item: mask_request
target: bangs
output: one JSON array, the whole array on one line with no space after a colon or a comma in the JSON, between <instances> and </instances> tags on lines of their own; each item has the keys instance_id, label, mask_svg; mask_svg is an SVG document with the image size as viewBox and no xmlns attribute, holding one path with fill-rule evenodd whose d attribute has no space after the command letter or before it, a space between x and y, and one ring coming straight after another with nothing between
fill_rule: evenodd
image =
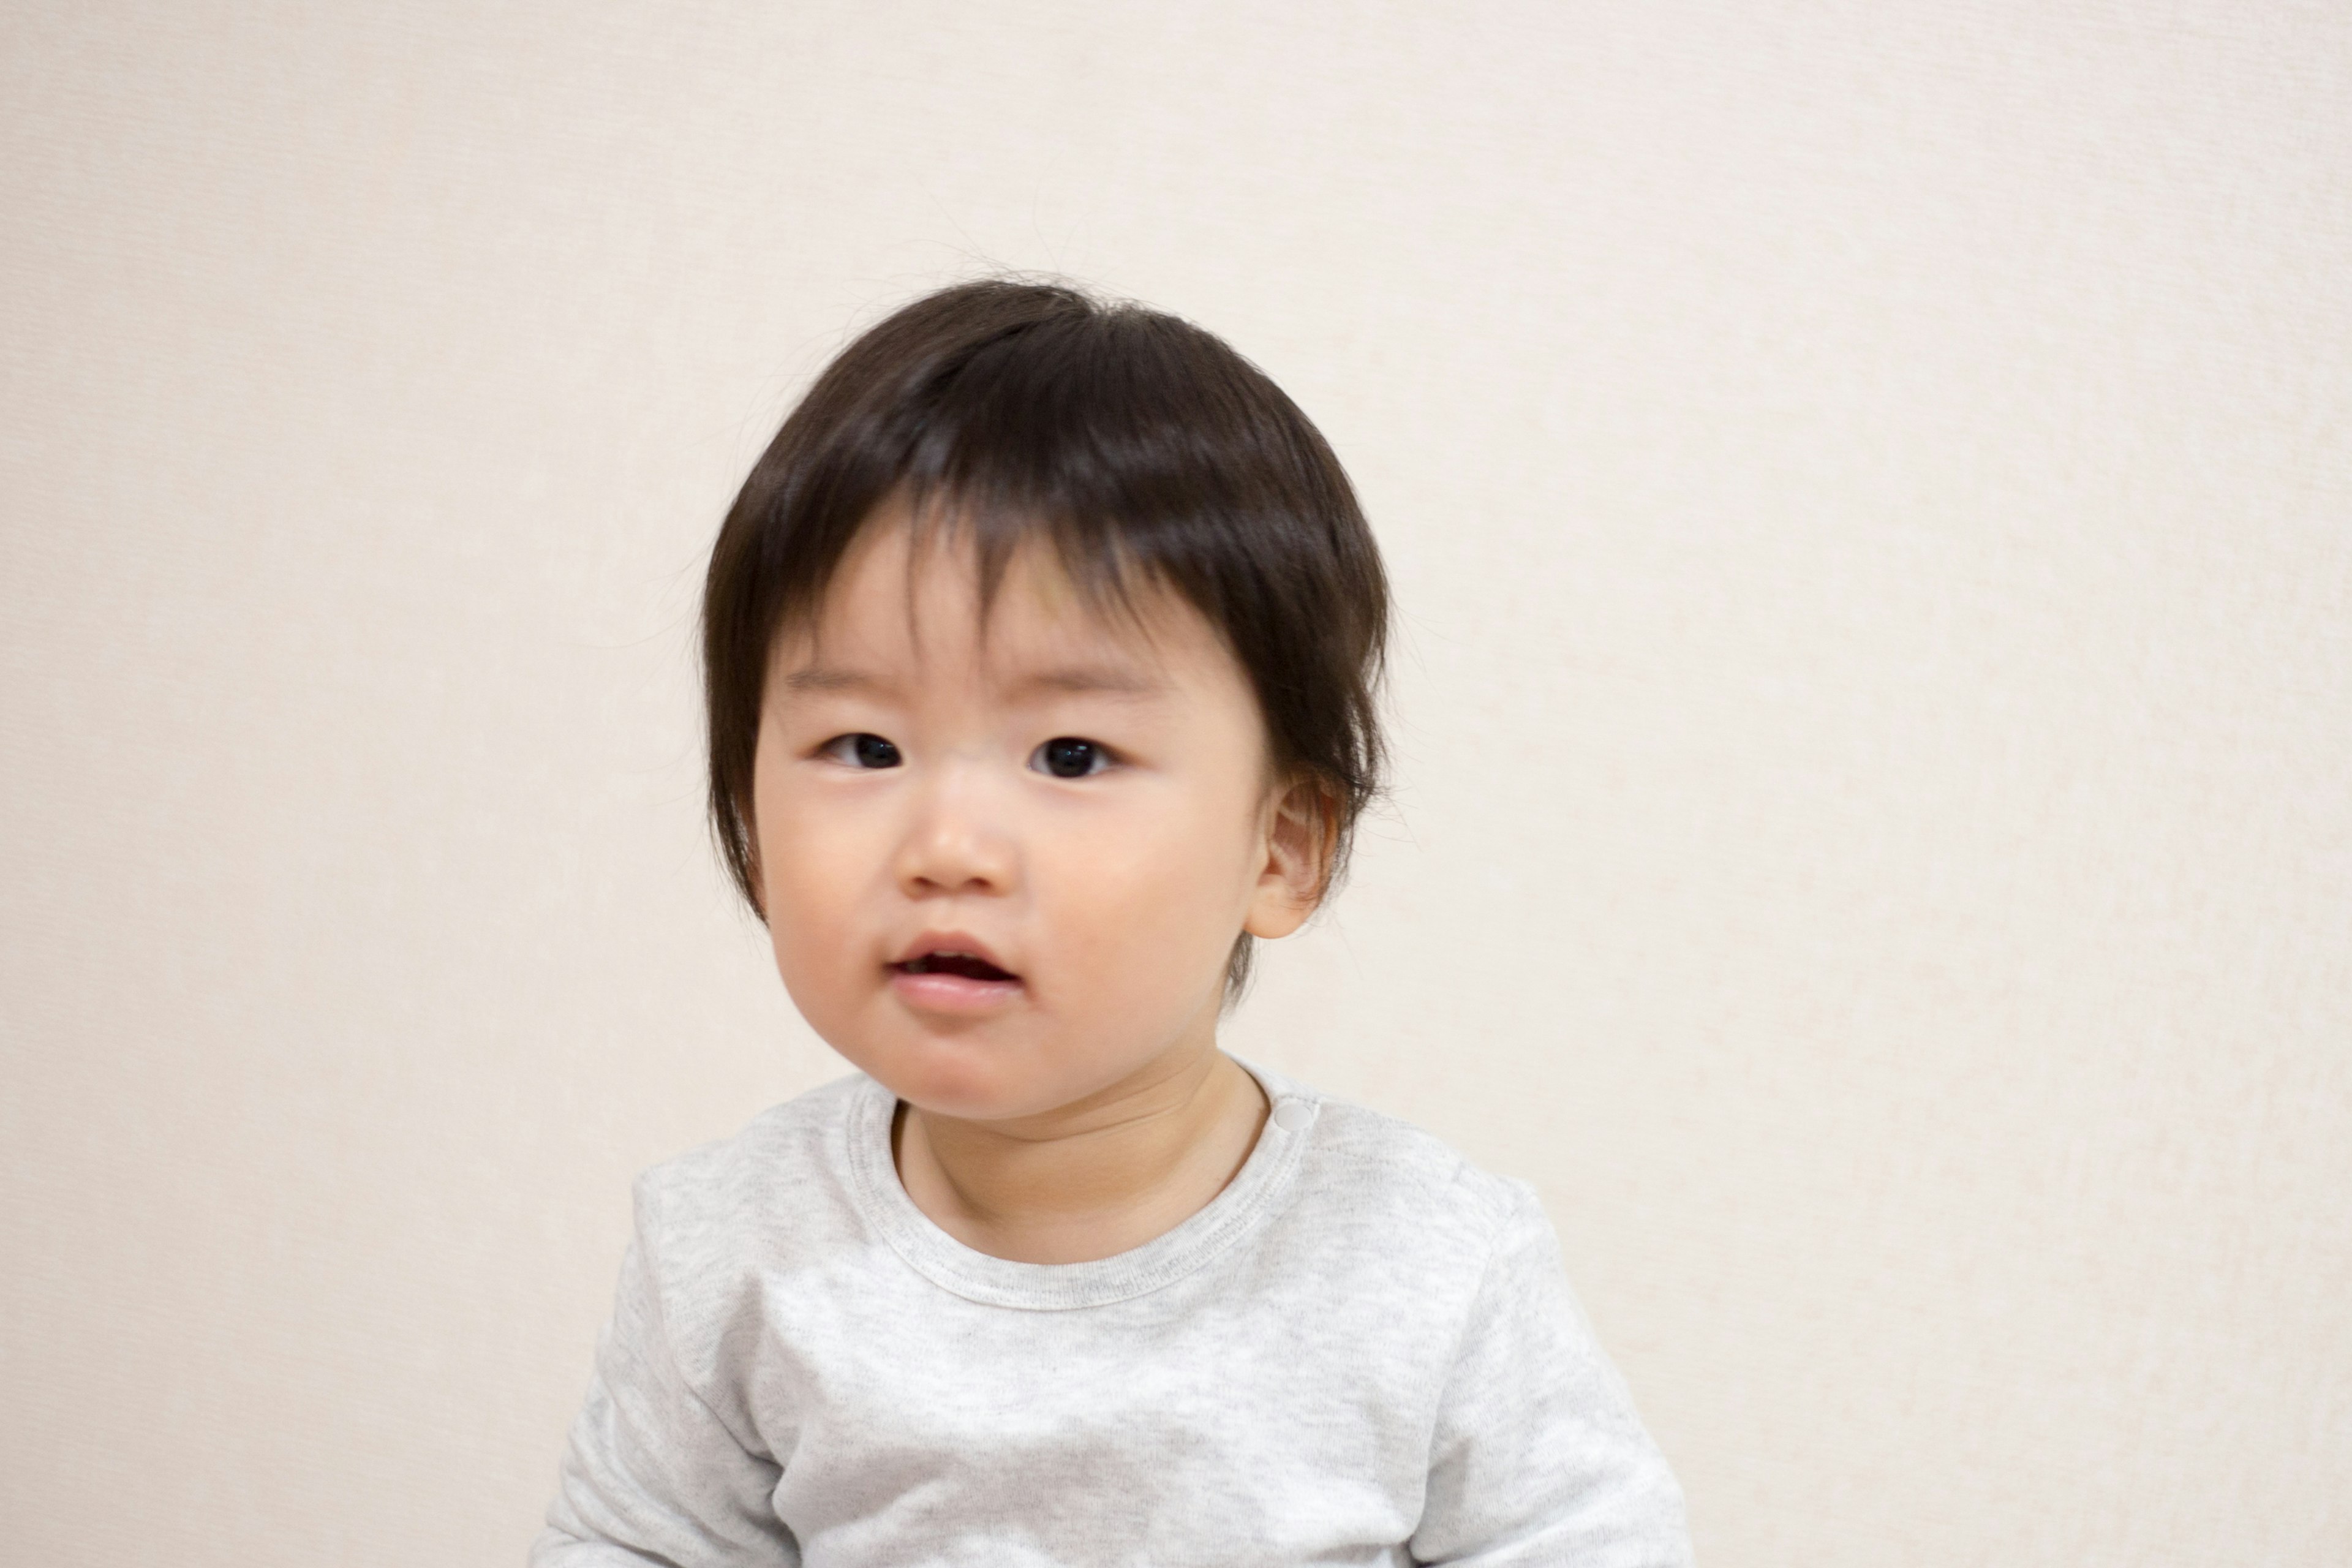
<instances>
[{"instance_id":1,"label":"bangs","mask_svg":"<svg viewBox=\"0 0 2352 1568\"><path fill-rule=\"evenodd\" d=\"M1331 458L1282 440L1260 416L1271 396L1296 429L1312 430L1270 380L1206 334L1173 319L1129 307L1098 308L1073 294L1085 311L1051 317L978 343L920 386L845 411L835 447L809 476L809 504L792 521L800 546L779 564L771 634L814 613L849 549L870 521L898 501L921 543L951 539L974 550L982 606L992 602L1013 554L1024 544L1044 543L1093 608L1131 616L1137 588L1173 588L1219 627L1251 597L1233 565L1276 566L1293 577L1307 563L1280 561L1286 534L1336 499L1311 482Z\"/></svg>"}]
</instances>

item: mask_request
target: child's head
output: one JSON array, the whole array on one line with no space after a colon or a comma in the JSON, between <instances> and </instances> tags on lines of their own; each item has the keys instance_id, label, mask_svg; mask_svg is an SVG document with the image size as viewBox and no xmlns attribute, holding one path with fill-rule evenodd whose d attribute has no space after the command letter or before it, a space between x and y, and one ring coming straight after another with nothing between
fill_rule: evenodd
<instances>
[{"instance_id":1,"label":"child's head","mask_svg":"<svg viewBox=\"0 0 2352 1568\"><path fill-rule=\"evenodd\" d=\"M1049 1110L1108 1088L1174 1050L1212 1041L1219 1005L1245 979L1253 940L1296 930L1334 883L1381 765L1375 696L1387 617L1385 576L1350 486L1321 436L1271 381L1208 332L1135 305L1102 306L1068 289L991 280L948 289L906 307L859 338L830 365L753 468L720 531L705 587L704 632L713 823L738 886L769 925L781 973L800 1009L835 1048L905 1098L943 1114L995 1119Z\"/></svg>"}]
</instances>

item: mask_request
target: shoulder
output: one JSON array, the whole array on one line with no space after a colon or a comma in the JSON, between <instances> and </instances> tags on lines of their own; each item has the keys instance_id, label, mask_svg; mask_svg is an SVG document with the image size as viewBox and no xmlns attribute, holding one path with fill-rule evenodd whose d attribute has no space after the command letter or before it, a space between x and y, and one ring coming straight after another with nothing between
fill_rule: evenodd
<instances>
[{"instance_id":1,"label":"shoulder","mask_svg":"<svg viewBox=\"0 0 2352 1568\"><path fill-rule=\"evenodd\" d=\"M639 1243L662 1258L698 1257L707 1263L728 1259L748 1263L754 1257L819 1240L851 1222L844 1170L848 1125L856 1101L873 1087L862 1075L849 1075L763 1111L735 1134L679 1154L646 1171L635 1181L633 1191Z\"/></svg>"},{"instance_id":2,"label":"shoulder","mask_svg":"<svg viewBox=\"0 0 2352 1568\"><path fill-rule=\"evenodd\" d=\"M1278 1101L1303 1101L1313 1113L1302 1167L1300 1201L1317 1212L1318 1224L1339 1226L1363 1238L1423 1255L1438 1254L1456 1268L1475 1271L1485 1258L1536 1233L1551 1234L1533 1189L1524 1182L1484 1171L1444 1141L1412 1123L1262 1071L1258 1074Z\"/></svg>"}]
</instances>

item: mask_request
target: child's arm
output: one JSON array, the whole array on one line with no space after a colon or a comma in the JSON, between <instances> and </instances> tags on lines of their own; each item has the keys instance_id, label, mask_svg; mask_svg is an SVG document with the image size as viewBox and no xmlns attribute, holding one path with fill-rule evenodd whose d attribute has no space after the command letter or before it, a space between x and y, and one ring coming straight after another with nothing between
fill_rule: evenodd
<instances>
[{"instance_id":1,"label":"child's arm","mask_svg":"<svg viewBox=\"0 0 2352 1568\"><path fill-rule=\"evenodd\" d=\"M640 1568L691 1564L699 1568L797 1568L798 1546L774 1515L770 1500L781 1471L772 1458L739 1439L681 1370L662 1292L646 1186L637 1188L637 1234L625 1256L613 1318L599 1342L595 1369L584 1406L574 1421L547 1529L533 1545L530 1568Z\"/></svg>"},{"instance_id":2,"label":"child's arm","mask_svg":"<svg viewBox=\"0 0 2352 1568\"><path fill-rule=\"evenodd\" d=\"M1680 1488L1637 1416L1622 1380L1603 1355L1569 1288L1553 1233L1531 1189L1512 1182L1513 1207L1496 1241L1438 1411L1423 1515L1410 1544L1415 1562L1496 1567L1572 1562L1588 1568L1688 1568L1690 1549Z\"/></svg>"}]
</instances>

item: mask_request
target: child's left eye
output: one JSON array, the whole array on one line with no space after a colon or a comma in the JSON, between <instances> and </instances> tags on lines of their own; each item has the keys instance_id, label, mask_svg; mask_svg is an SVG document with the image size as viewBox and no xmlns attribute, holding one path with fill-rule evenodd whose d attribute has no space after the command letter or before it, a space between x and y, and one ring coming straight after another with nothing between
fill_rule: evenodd
<instances>
[{"instance_id":1,"label":"child's left eye","mask_svg":"<svg viewBox=\"0 0 2352 1568\"><path fill-rule=\"evenodd\" d=\"M1110 758L1107 749L1097 742L1076 737L1057 737L1042 743L1031 756L1030 768L1061 778L1078 778L1102 771L1109 765Z\"/></svg>"}]
</instances>

